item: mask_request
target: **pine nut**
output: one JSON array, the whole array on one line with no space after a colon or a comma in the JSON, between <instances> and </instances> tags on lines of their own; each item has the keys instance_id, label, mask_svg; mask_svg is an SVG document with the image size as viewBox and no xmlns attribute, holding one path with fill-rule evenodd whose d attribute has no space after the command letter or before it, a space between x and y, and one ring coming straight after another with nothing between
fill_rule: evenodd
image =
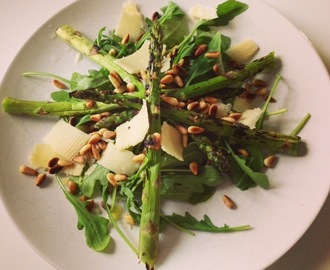
<instances>
[{"instance_id":1,"label":"pine nut","mask_svg":"<svg viewBox=\"0 0 330 270\"><path fill-rule=\"evenodd\" d=\"M170 70L167 70L165 74L167 75L171 75L174 76L178 75L178 72L173 69L168 69Z\"/></svg>"},{"instance_id":2,"label":"pine nut","mask_svg":"<svg viewBox=\"0 0 330 270\"><path fill-rule=\"evenodd\" d=\"M161 148L161 134L160 134L156 132L152 134L153 146L152 144L153 149L158 150Z\"/></svg>"},{"instance_id":3,"label":"pine nut","mask_svg":"<svg viewBox=\"0 0 330 270\"><path fill-rule=\"evenodd\" d=\"M122 38L121 43L123 45L127 44L129 42L130 36L131 35L127 34Z\"/></svg>"},{"instance_id":4,"label":"pine nut","mask_svg":"<svg viewBox=\"0 0 330 270\"><path fill-rule=\"evenodd\" d=\"M56 88L61 89L67 89L67 86L62 82L56 79L54 79L53 82L53 84Z\"/></svg>"},{"instance_id":5,"label":"pine nut","mask_svg":"<svg viewBox=\"0 0 330 270\"><path fill-rule=\"evenodd\" d=\"M182 144L183 148L186 148L188 145L189 138L187 134L183 134L182 137Z\"/></svg>"},{"instance_id":6,"label":"pine nut","mask_svg":"<svg viewBox=\"0 0 330 270\"><path fill-rule=\"evenodd\" d=\"M48 167L52 167L56 166L59 160L59 158L57 157L56 157L52 158L52 159L48 161Z\"/></svg>"},{"instance_id":7,"label":"pine nut","mask_svg":"<svg viewBox=\"0 0 330 270\"><path fill-rule=\"evenodd\" d=\"M99 160L101 157L100 153L95 144L92 144L92 148L91 151L92 149L92 154L95 160Z\"/></svg>"},{"instance_id":8,"label":"pine nut","mask_svg":"<svg viewBox=\"0 0 330 270\"><path fill-rule=\"evenodd\" d=\"M69 179L68 185L69 191L72 195L73 194L75 193L77 189L77 185L74 181L70 180Z\"/></svg>"},{"instance_id":9,"label":"pine nut","mask_svg":"<svg viewBox=\"0 0 330 270\"><path fill-rule=\"evenodd\" d=\"M85 145L80 149L79 154L83 156L85 155L90 151L91 151L92 146L90 145L92 144L87 144Z\"/></svg>"},{"instance_id":10,"label":"pine nut","mask_svg":"<svg viewBox=\"0 0 330 270\"><path fill-rule=\"evenodd\" d=\"M38 175L38 172L35 170L25 165L23 165L19 167L19 172L25 174L25 175L36 176Z\"/></svg>"},{"instance_id":11,"label":"pine nut","mask_svg":"<svg viewBox=\"0 0 330 270\"><path fill-rule=\"evenodd\" d=\"M119 186L118 185L117 181L115 179L115 175L112 173L108 173L107 175L107 179L110 184L115 187Z\"/></svg>"},{"instance_id":12,"label":"pine nut","mask_svg":"<svg viewBox=\"0 0 330 270\"><path fill-rule=\"evenodd\" d=\"M204 99L207 103L213 104L218 102L218 99L216 97L210 96L205 96Z\"/></svg>"},{"instance_id":13,"label":"pine nut","mask_svg":"<svg viewBox=\"0 0 330 270\"><path fill-rule=\"evenodd\" d=\"M237 121L233 118L228 116L229 117L222 117L221 120L232 123L235 123Z\"/></svg>"},{"instance_id":14,"label":"pine nut","mask_svg":"<svg viewBox=\"0 0 330 270\"><path fill-rule=\"evenodd\" d=\"M107 130L103 133L103 138L108 139L110 139L116 136L116 135L115 131Z\"/></svg>"},{"instance_id":15,"label":"pine nut","mask_svg":"<svg viewBox=\"0 0 330 270\"><path fill-rule=\"evenodd\" d=\"M141 70L140 73L140 77L141 75L142 80L146 81L147 79L147 74L145 70Z\"/></svg>"},{"instance_id":16,"label":"pine nut","mask_svg":"<svg viewBox=\"0 0 330 270\"><path fill-rule=\"evenodd\" d=\"M86 100L85 106L87 106L85 107L89 109L93 108L94 104L94 101L92 100Z\"/></svg>"},{"instance_id":17,"label":"pine nut","mask_svg":"<svg viewBox=\"0 0 330 270\"><path fill-rule=\"evenodd\" d=\"M119 80L114 76L113 76L111 73L108 77L111 83L114 87L115 88L120 88L121 84Z\"/></svg>"},{"instance_id":18,"label":"pine nut","mask_svg":"<svg viewBox=\"0 0 330 270\"><path fill-rule=\"evenodd\" d=\"M128 180L127 179L127 175L123 174L116 174L115 173L114 178L117 182L122 181Z\"/></svg>"},{"instance_id":19,"label":"pine nut","mask_svg":"<svg viewBox=\"0 0 330 270\"><path fill-rule=\"evenodd\" d=\"M178 106L179 102L178 99L174 98L175 97L170 97L165 95L161 95L161 100L169 105L173 106L174 107Z\"/></svg>"},{"instance_id":20,"label":"pine nut","mask_svg":"<svg viewBox=\"0 0 330 270\"><path fill-rule=\"evenodd\" d=\"M260 88L254 91L254 93L258 96L264 96L269 94L269 92L268 88L264 87L262 88Z\"/></svg>"},{"instance_id":21,"label":"pine nut","mask_svg":"<svg viewBox=\"0 0 330 270\"><path fill-rule=\"evenodd\" d=\"M131 215L127 213L125 216L125 221L129 226L130 224L131 229L133 227L135 223L134 220Z\"/></svg>"},{"instance_id":22,"label":"pine nut","mask_svg":"<svg viewBox=\"0 0 330 270\"><path fill-rule=\"evenodd\" d=\"M143 162L145 158L145 154L141 153L141 154L134 156L132 160L133 162L142 163Z\"/></svg>"},{"instance_id":23,"label":"pine nut","mask_svg":"<svg viewBox=\"0 0 330 270\"><path fill-rule=\"evenodd\" d=\"M93 209L95 204L94 200L90 199L91 200L87 200L87 203L85 207L87 211L91 212Z\"/></svg>"},{"instance_id":24,"label":"pine nut","mask_svg":"<svg viewBox=\"0 0 330 270\"><path fill-rule=\"evenodd\" d=\"M274 166L276 162L277 158L275 155L269 155L271 156L267 156L264 160L264 165L268 168L274 167Z\"/></svg>"},{"instance_id":25,"label":"pine nut","mask_svg":"<svg viewBox=\"0 0 330 270\"><path fill-rule=\"evenodd\" d=\"M252 85L256 87L265 87L267 86L267 82L263 81L265 80L257 79L253 79L252 81Z\"/></svg>"},{"instance_id":26,"label":"pine nut","mask_svg":"<svg viewBox=\"0 0 330 270\"><path fill-rule=\"evenodd\" d=\"M189 132L187 133L194 134L200 134L204 132L205 130L204 128L197 126L189 126L187 130Z\"/></svg>"},{"instance_id":27,"label":"pine nut","mask_svg":"<svg viewBox=\"0 0 330 270\"><path fill-rule=\"evenodd\" d=\"M173 80L176 85L181 88L184 87L184 82L181 77L177 75L177 76L174 77Z\"/></svg>"},{"instance_id":28,"label":"pine nut","mask_svg":"<svg viewBox=\"0 0 330 270\"><path fill-rule=\"evenodd\" d=\"M178 124L174 126L176 127L175 128L183 135L189 134L188 133L187 128L186 128L183 126Z\"/></svg>"},{"instance_id":29,"label":"pine nut","mask_svg":"<svg viewBox=\"0 0 330 270\"><path fill-rule=\"evenodd\" d=\"M55 174L60 172L63 168L63 167L58 165L57 163L55 166L49 168L48 170L49 174Z\"/></svg>"},{"instance_id":30,"label":"pine nut","mask_svg":"<svg viewBox=\"0 0 330 270\"><path fill-rule=\"evenodd\" d=\"M60 166L65 167L69 167L74 165L74 163L70 161L61 159L60 158L57 164Z\"/></svg>"},{"instance_id":31,"label":"pine nut","mask_svg":"<svg viewBox=\"0 0 330 270\"><path fill-rule=\"evenodd\" d=\"M98 133L99 133L99 135L103 137L104 132L108 131L108 129L106 128L101 128Z\"/></svg>"},{"instance_id":32,"label":"pine nut","mask_svg":"<svg viewBox=\"0 0 330 270\"><path fill-rule=\"evenodd\" d=\"M173 76L168 74L164 76L160 81L160 83L165 84L169 84L173 82Z\"/></svg>"},{"instance_id":33,"label":"pine nut","mask_svg":"<svg viewBox=\"0 0 330 270\"><path fill-rule=\"evenodd\" d=\"M186 71L180 64L178 65L179 64L174 64L172 68L173 68L173 69L177 74L178 75L182 77L186 76L187 72ZM184 59L180 59L183 60L184 62Z\"/></svg>"},{"instance_id":34,"label":"pine nut","mask_svg":"<svg viewBox=\"0 0 330 270\"><path fill-rule=\"evenodd\" d=\"M101 151L102 149L102 151L106 149L107 145L107 144L104 140L100 140L99 142L98 140L97 146L98 146Z\"/></svg>"},{"instance_id":35,"label":"pine nut","mask_svg":"<svg viewBox=\"0 0 330 270\"><path fill-rule=\"evenodd\" d=\"M134 92L136 91L136 88L134 84L132 83L127 83L126 88L127 88L127 92L131 92L129 93Z\"/></svg>"},{"instance_id":36,"label":"pine nut","mask_svg":"<svg viewBox=\"0 0 330 270\"><path fill-rule=\"evenodd\" d=\"M194 53L194 56L197 57L204 53L207 47L207 46L206 44L202 44L198 46Z\"/></svg>"},{"instance_id":37,"label":"pine nut","mask_svg":"<svg viewBox=\"0 0 330 270\"><path fill-rule=\"evenodd\" d=\"M183 67L185 64L185 59L183 58L181 59L180 59L178 64L179 64L180 67Z\"/></svg>"},{"instance_id":38,"label":"pine nut","mask_svg":"<svg viewBox=\"0 0 330 270\"><path fill-rule=\"evenodd\" d=\"M187 105L187 110L192 111L196 109L197 109L197 108L199 104L199 102L198 101L194 101L190 103Z\"/></svg>"},{"instance_id":39,"label":"pine nut","mask_svg":"<svg viewBox=\"0 0 330 270\"><path fill-rule=\"evenodd\" d=\"M211 117L216 117L218 111L218 107L217 104L213 104L209 107L208 111L208 115Z\"/></svg>"},{"instance_id":40,"label":"pine nut","mask_svg":"<svg viewBox=\"0 0 330 270\"><path fill-rule=\"evenodd\" d=\"M242 117L242 113L231 113L230 112L229 117L236 119L234 120L238 120Z\"/></svg>"},{"instance_id":41,"label":"pine nut","mask_svg":"<svg viewBox=\"0 0 330 270\"><path fill-rule=\"evenodd\" d=\"M93 134L90 138L88 142L88 144L89 144L93 145L91 144L96 144L97 142L101 140L101 138L99 134Z\"/></svg>"},{"instance_id":42,"label":"pine nut","mask_svg":"<svg viewBox=\"0 0 330 270\"><path fill-rule=\"evenodd\" d=\"M217 51L212 51L214 52L209 52L205 53L205 57L211 59L215 59L219 57L221 53Z\"/></svg>"},{"instance_id":43,"label":"pine nut","mask_svg":"<svg viewBox=\"0 0 330 270\"><path fill-rule=\"evenodd\" d=\"M236 205L232 199L226 195L223 195L223 201L228 208L231 209L235 209L236 207Z\"/></svg>"},{"instance_id":44,"label":"pine nut","mask_svg":"<svg viewBox=\"0 0 330 270\"><path fill-rule=\"evenodd\" d=\"M198 163L194 161L189 163L189 168L191 172L195 175L199 174L198 173Z\"/></svg>"},{"instance_id":45,"label":"pine nut","mask_svg":"<svg viewBox=\"0 0 330 270\"><path fill-rule=\"evenodd\" d=\"M85 164L87 162L87 158L85 156L80 155L76 156L73 160L75 162L79 164Z\"/></svg>"},{"instance_id":46,"label":"pine nut","mask_svg":"<svg viewBox=\"0 0 330 270\"><path fill-rule=\"evenodd\" d=\"M95 114L90 116L90 120L96 122L100 121L102 118L100 114Z\"/></svg>"},{"instance_id":47,"label":"pine nut","mask_svg":"<svg viewBox=\"0 0 330 270\"><path fill-rule=\"evenodd\" d=\"M219 64L215 64L212 69L213 69L213 72L217 75L221 75L221 69Z\"/></svg>"},{"instance_id":48,"label":"pine nut","mask_svg":"<svg viewBox=\"0 0 330 270\"><path fill-rule=\"evenodd\" d=\"M239 148L241 149L237 149L237 153L243 156L243 157L247 157L245 158L249 157L249 152L245 149Z\"/></svg>"},{"instance_id":49,"label":"pine nut","mask_svg":"<svg viewBox=\"0 0 330 270\"><path fill-rule=\"evenodd\" d=\"M116 57L117 55L117 50L113 48L109 50L109 55L113 56L111 57Z\"/></svg>"},{"instance_id":50,"label":"pine nut","mask_svg":"<svg viewBox=\"0 0 330 270\"><path fill-rule=\"evenodd\" d=\"M40 186L45 180L46 178L46 174L44 173L40 173L42 174L38 174L35 179L35 184L36 186Z\"/></svg>"}]
</instances>

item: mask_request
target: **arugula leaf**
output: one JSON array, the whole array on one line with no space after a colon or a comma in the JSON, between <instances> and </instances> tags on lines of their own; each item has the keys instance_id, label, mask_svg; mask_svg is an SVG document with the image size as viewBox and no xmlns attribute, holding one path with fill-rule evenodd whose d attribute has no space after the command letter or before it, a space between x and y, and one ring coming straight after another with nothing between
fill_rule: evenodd
<instances>
[{"instance_id":1,"label":"arugula leaf","mask_svg":"<svg viewBox=\"0 0 330 270\"><path fill-rule=\"evenodd\" d=\"M240 157L234 153L234 152L227 141L225 141L226 146L231 156L236 163L239 169L240 168L244 174L242 174L242 178L238 181L238 185L243 187L245 190L248 186L246 182L247 180L243 178L245 174L255 183L263 188L269 188L270 183L269 182L267 175L261 172L255 171L248 165L254 165L252 166L256 167L255 164L260 164L259 159L260 162L260 155L257 156L257 152L256 151L252 152L254 153L254 158L250 158L250 164L248 164L246 159Z\"/></svg>"},{"instance_id":2,"label":"arugula leaf","mask_svg":"<svg viewBox=\"0 0 330 270\"><path fill-rule=\"evenodd\" d=\"M80 200L66 190L61 181L58 175L55 176L61 188L69 202L72 204L77 214L78 220L77 227L79 231L85 228L85 232L86 242L89 247L96 251L103 251L109 244L111 239L109 235L108 223L109 223L107 219L101 216L94 215L87 210L86 207L87 202L80 201Z\"/></svg>"},{"instance_id":3,"label":"arugula leaf","mask_svg":"<svg viewBox=\"0 0 330 270\"><path fill-rule=\"evenodd\" d=\"M171 48L176 45L180 43L189 32L189 29L185 19L184 20L185 14L174 2L170 1L166 7L162 8L163 14L159 21L162 27L163 35L163 43L166 44L167 48Z\"/></svg>"},{"instance_id":4,"label":"arugula leaf","mask_svg":"<svg viewBox=\"0 0 330 270\"><path fill-rule=\"evenodd\" d=\"M219 227L213 224L213 223L210 218L206 215L204 215L204 219L203 219L199 221L190 214L187 212L185 212L185 216L183 216L173 213L172 216L166 216L166 218L170 220L172 222L183 228L191 230L218 233L232 232L248 230L251 229L250 225L244 225L235 227L231 227L225 224L224 225L223 227Z\"/></svg>"},{"instance_id":5,"label":"arugula leaf","mask_svg":"<svg viewBox=\"0 0 330 270\"><path fill-rule=\"evenodd\" d=\"M72 91L77 90L84 90L93 88L104 89L111 89L111 84L108 77L109 73L110 72L103 68L99 69L101 70L90 70L88 71L89 75L83 75L76 72L73 73L71 79L70 84L70 88Z\"/></svg>"},{"instance_id":6,"label":"arugula leaf","mask_svg":"<svg viewBox=\"0 0 330 270\"><path fill-rule=\"evenodd\" d=\"M162 175L162 182L161 197L174 200L185 201L194 204L202 202L207 200L213 195L215 191L215 187L222 183L224 181L223 177L215 167L211 166L205 166L200 169L199 175L193 175L190 173L170 173Z\"/></svg>"},{"instance_id":7,"label":"arugula leaf","mask_svg":"<svg viewBox=\"0 0 330 270\"><path fill-rule=\"evenodd\" d=\"M59 90L61 91L56 91L51 93L51 97L54 101L59 102L67 101L71 101L71 98L68 92L69 91Z\"/></svg>"},{"instance_id":8,"label":"arugula leaf","mask_svg":"<svg viewBox=\"0 0 330 270\"><path fill-rule=\"evenodd\" d=\"M94 164L96 165L92 165L95 167L90 174L84 176L80 183L78 183L79 186L82 193L88 197L91 197L94 193L96 189L96 187L98 183L104 186L108 184L107 178L106 176L108 172L109 174L109 170L102 166L98 164Z\"/></svg>"}]
</instances>

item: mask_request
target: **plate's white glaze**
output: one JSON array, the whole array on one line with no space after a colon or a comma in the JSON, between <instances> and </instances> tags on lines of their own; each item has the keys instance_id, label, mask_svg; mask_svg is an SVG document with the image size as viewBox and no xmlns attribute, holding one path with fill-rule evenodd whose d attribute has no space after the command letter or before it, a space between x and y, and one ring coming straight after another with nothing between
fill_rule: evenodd
<instances>
[{"instance_id":1,"label":"plate's white glaze","mask_svg":"<svg viewBox=\"0 0 330 270\"><path fill-rule=\"evenodd\" d=\"M312 113L312 119L300 135L309 147L306 156L296 158L281 156L276 169L269 171L272 187L269 191L256 188L243 192L227 184L222 187L210 202L194 207L167 203L164 208L167 213L176 206L176 213L182 213L187 210L200 219L207 213L218 226L224 223L234 226L250 223L254 229L250 231L231 234L216 234L198 233L196 237L189 236L171 229L166 230L161 237L161 248L158 269L261 269L267 267L286 252L305 232L318 213L329 191L329 177L324 169L324 162L327 158L328 139L326 131L330 130L327 108L330 97L330 86L328 76L318 56L303 35L286 20L273 10L258 1L249 0L250 9L237 18L223 31L233 38L233 42L248 38L254 39L261 47L260 56L274 50L284 63L281 72L284 79L276 93L277 103L272 105L273 110L284 107L289 108L289 114L276 118L277 128L284 132L290 132L307 112ZM138 260L112 229L113 243L106 253L96 253L86 246L83 232L76 229L77 222L75 213L54 181L48 180L48 184L41 188L36 188L33 181L19 174L18 167L26 162L34 143L39 142L55 121L48 118L34 118L11 116L0 113L0 121L3 134L0 138L1 151L0 162L0 190L2 199L14 221L34 249L58 269L144 269L143 265L138 263ZM42 71L54 73L67 77L74 71L84 72L96 66L87 60L75 63L76 52L54 36L55 29L62 24L70 24L91 38L95 37L99 29L104 26L115 27L123 1L97 0L99 1L79 1L68 7L48 21L34 34L14 60L2 83L1 100L6 96L37 100L49 99L49 94L54 90L48 79L39 79L23 78L22 73L26 71ZM144 14L149 16L160 7L166 5L166 1L138 1ZM235 211L227 209L220 200L222 193L232 197L239 206ZM187 10L196 0L185 0L177 2ZM218 2L213 0L208 0L207 5L214 8ZM126 230L135 240L134 231Z\"/></svg>"}]
</instances>

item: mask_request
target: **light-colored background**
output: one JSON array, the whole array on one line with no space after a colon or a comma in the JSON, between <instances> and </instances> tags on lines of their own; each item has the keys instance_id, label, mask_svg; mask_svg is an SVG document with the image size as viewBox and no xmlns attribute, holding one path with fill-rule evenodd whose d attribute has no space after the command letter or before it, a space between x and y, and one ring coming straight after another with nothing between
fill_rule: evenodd
<instances>
[{"instance_id":1,"label":"light-colored background","mask_svg":"<svg viewBox=\"0 0 330 270\"><path fill-rule=\"evenodd\" d=\"M74 1L70 0L58 0L54 1L48 0L0 0L0 35L1 39L0 46L0 82L13 58L33 32L45 21L61 9ZM328 31L330 23L330 2L326 0L261 0L281 13L291 21L297 28L301 30L311 42L319 54L330 73L330 32ZM328 198L323 208L313 224L297 244L273 265L267 270L323 270L330 269L330 198ZM52 266L37 254L33 250L13 224L4 207L0 201L0 268L4 270L29 269L54 270ZM316 93L325 89L313 89ZM302 66L308 64L301 59Z\"/></svg>"}]
</instances>

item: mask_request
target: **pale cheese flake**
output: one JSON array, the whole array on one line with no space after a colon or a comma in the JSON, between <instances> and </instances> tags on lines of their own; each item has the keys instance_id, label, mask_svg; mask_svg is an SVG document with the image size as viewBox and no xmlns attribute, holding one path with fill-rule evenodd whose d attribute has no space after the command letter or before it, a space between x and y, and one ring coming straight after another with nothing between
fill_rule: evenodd
<instances>
[{"instance_id":1,"label":"pale cheese flake","mask_svg":"<svg viewBox=\"0 0 330 270\"><path fill-rule=\"evenodd\" d=\"M115 173L124 174L128 176L132 175L136 172L140 165L139 163L132 161L135 156L131 151L124 149L118 149L112 141L108 141L107 147L102 153L101 159L97 161L98 163L99 164L106 168Z\"/></svg>"},{"instance_id":2,"label":"pale cheese flake","mask_svg":"<svg viewBox=\"0 0 330 270\"><path fill-rule=\"evenodd\" d=\"M53 151L68 160L71 160L78 155L80 149L86 144L91 136L91 134L87 134L74 127L68 123L67 123L61 118L53 127L47 135L43 139L45 143L50 145Z\"/></svg>"},{"instance_id":3,"label":"pale cheese flake","mask_svg":"<svg viewBox=\"0 0 330 270\"><path fill-rule=\"evenodd\" d=\"M204 19L209 20L216 18L217 18L217 14L215 9L208 7L202 6L201 4L197 4L193 6L192 6L189 11L189 14L193 19L198 20Z\"/></svg>"},{"instance_id":4,"label":"pale cheese flake","mask_svg":"<svg viewBox=\"0 0 330 270\"><path fill-rule=\"evenodd\" d=\"M120 37L123 38L128 34L130 38L130 42L131 41L135 42L140 36L142 32L142 30L144 26L144 22L142 13L138 11L136 4L134 1L129 1L125 3L124 2L123 7L118 24L115 30L115 34Z\"/></svg>"},{"instance_id":5,"label":"pale cheese flake","mask_svg":"<svg viewBox=\"0 0 330 270\"><path fill-rule=\"evenodd\" d=\"M149 49L150 41L146 40L141 47L141 48L132 54L122 58L117 59L113 62L119 66L129 73L132 74L136 74L138 73L142 70L146 70L147 66L148 66L149 56Z\"/></svg>"},{"instance_id":6,"label":"pale cheese flake","mask_svg":"<svg viewBox=\"0 0 330 270\"><path fill-rule=\"evenodd\" d=\"M118 149L126 149L132 146L134 146L143 141L149 128L149 122L147 105L145 100L143 100L143 104L138 114L131 119L131 120L124 123L120 125L115 129L116 137L116 142L115 144Z\"/></svg>"},{"instance_id":7,"label":"pale cheese flake","mask_svg":"<svg viewBox=\"0 0 330 270\"><path fill-rule=\"evenodd\" d=\"M180 132L174 127L170 125L166 122L165 121L162 125L161 130L161 147L163 151L176 158L181 161L183 161L183 149L182 136Z\"/></svg>"},{"instance_id":8,"label":"pale cheese flake","mask_svg":"<svg viewBox=\"0 0 330 270\"><path fill-rule=\"evenodd\" d=\"M243 112L241 118L237 121L240 123L247 126L251 129L254 129L256 126L256 124L260 117L262 113L262 110L259 108L253 108L255 109L246 110Z\"/></svg>"}]
</instances>

